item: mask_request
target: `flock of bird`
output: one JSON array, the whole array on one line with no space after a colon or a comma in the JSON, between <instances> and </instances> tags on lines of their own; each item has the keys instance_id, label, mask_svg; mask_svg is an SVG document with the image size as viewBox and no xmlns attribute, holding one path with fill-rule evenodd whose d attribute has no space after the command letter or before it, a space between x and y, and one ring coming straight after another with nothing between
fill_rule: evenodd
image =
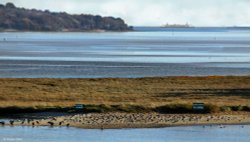
<instances>
[{"instance_id":1,"label":"flock of bird","mask_svg":"<svg viewBox=\"0 0 250 142\"><path fill-rule=\"evenodd\" d=\"M114 125L127 125L132 127L140 124L144 125L151 124L155 126L159 125L163 125L167 124L172 125L199 124L203 125L210 124L215 124L238 123L243 123L248 121L250 117L242 117L222 115L223 116L217 115L177 115L173 114L168 115L164 114L141 114L133 113L135 114L117 113L108 113L106 114L80 114L68 116L55 117L51 117L42 119L21 119L17 120L0 121L0 126L6 126L4 125L13 126L15 125L20 126L52 126L50 127L57 126L64 126L68 127L71 126L90 126L94 128L99 128L103 129L103 126ZM225 128L225 125L220 125L220 128Z\"/></svg>"}]
</instances>

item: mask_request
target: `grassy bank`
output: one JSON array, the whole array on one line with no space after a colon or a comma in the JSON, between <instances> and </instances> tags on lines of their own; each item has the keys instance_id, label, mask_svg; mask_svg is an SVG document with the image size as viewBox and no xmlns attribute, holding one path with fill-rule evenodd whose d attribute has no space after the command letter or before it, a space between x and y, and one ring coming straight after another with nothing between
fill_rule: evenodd
<instances>
[{"instance_id":1,"label":"grassy bank","mask_svg":"<svg viewBox=\"0 0 250 142\"><path fill-rule=\"evenodd\" d=\"M191 108L192 102L204 102L207 106L207 112L222 111L249 111L250 97L250 76L229 76L225 77L215 76L209 77L159 77L149 78L127 79L0 79L0 108L1 112L25 112L50 111L71 111L75 103L87 104L85 112L113 112L117 111L122 112L148 112L177 113L192 112Z\"/></svg>"},{"instance_id":2,"label":"grassy bank","mask_svg":"<svg viewBox=\"0 0 250 142\"><path fill-rule=\"evenodd\" d=\"M51 112L57 112L78 113L108 113L112 112L131 113L150 113L150 112L166 114L175 114L202 113L206 114L207 113L231 112L250 112L250 106L220 106L210 105L205 105L205 109L202 111L196 111L192 110L192 105L184 104L179 104L167 105L155 107L149 107L130 105L106 105L103 104L99 105L87 105L81 110L76 110L72 107L43 107L39 108L35 107L8 107L0 108L0 114L2 115L6 115L20 113L30 113Z\"/></svg>"}]
</instances>

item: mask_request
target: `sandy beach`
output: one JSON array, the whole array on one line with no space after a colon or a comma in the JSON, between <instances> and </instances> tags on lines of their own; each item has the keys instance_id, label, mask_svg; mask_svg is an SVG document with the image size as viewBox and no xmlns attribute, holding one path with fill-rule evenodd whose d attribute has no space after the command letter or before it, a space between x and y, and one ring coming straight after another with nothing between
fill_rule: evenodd
<instances>
[{"instance_id":1,"label":"sandy beach","mask_svg":"<svg viewBox=\"0 0 250 142\"><path fill-rule=\"evenodd\" d=\"M243 113L219 114L169 114L147 113L99 113L79 114L62 116L54 117L45 117L42 119L26 119L28 118L1 121L5 123L1 126L31 126L35 127L40 126L47 126L56 127L60 126L84 128L97 129L102 129L125 128L148 128L165 127L187 125L211 125L215 124L219 125L228 124L250 124L250 113L241 112Z\"/></svg>"}]
</instances>

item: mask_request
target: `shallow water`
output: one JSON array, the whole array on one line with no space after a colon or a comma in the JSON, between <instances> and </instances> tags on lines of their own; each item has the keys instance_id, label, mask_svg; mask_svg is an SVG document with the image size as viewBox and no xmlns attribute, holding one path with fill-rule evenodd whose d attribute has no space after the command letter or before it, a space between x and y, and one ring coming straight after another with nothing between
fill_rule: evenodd
<instances>
[{"instance_id":1,"label":"shallow water","mask_svg":"<svg viewBox=\"0 0 250 142\"><path fill-rule=\"evenodd\" d=\"M199 126L177 127L162 128L142 129L121 129L101 130L93 129L95 130L87 129L69 128L63 127L59 128L59 127L52 128L48 127L0 127L0 141L14 141L37 142L45 141L48 142L75 142L79 141L84 142L202 142L238 142L250 142L249 134L250 136L250 125L241 126L243 125L226 126L225 128L220 128L220 126L213 126Z\"/></svg>"},{"instance_id":2,"label":"shallow water","mask_svg":"<svg viewBox=\"0 0 250 142\"><path fill-rule=\"evenodd\" d=\"M205 75L250 75L250 29L206 28L157 29L147 28L139 28L137 32L111 33L107 32L103 33L7 33L0 33L0 77L29 77L34 78L38 77L63 78L85 78L108 77L137 77L156 76Z\"/></svg>"}]
</instances>

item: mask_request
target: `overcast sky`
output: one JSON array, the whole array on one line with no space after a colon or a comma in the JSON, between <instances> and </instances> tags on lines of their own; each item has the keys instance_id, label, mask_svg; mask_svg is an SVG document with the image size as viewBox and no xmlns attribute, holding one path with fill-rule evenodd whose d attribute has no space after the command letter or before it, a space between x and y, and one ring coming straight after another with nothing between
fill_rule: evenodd
<instances>
[{"instance_id":1,"label":"overcast sky","mask_svg":"<svg viewBox=\"0 0 250 142\"><path fill-rule=\"evenodd\" d=\"M0 0L0 3L13 2L16 6L28 8L34 8L43 10L48 9L51 11L65 11L69 13L79 14L83 13L88 14L98 14L104 16L111 16L120 17L124 19L129 25L140 26L144 25L147 26L157 26L162 25L166 23L173 24L183 24L188 23L195 26L250 26L250 0Z\"/></svg>"}]
</instances>

